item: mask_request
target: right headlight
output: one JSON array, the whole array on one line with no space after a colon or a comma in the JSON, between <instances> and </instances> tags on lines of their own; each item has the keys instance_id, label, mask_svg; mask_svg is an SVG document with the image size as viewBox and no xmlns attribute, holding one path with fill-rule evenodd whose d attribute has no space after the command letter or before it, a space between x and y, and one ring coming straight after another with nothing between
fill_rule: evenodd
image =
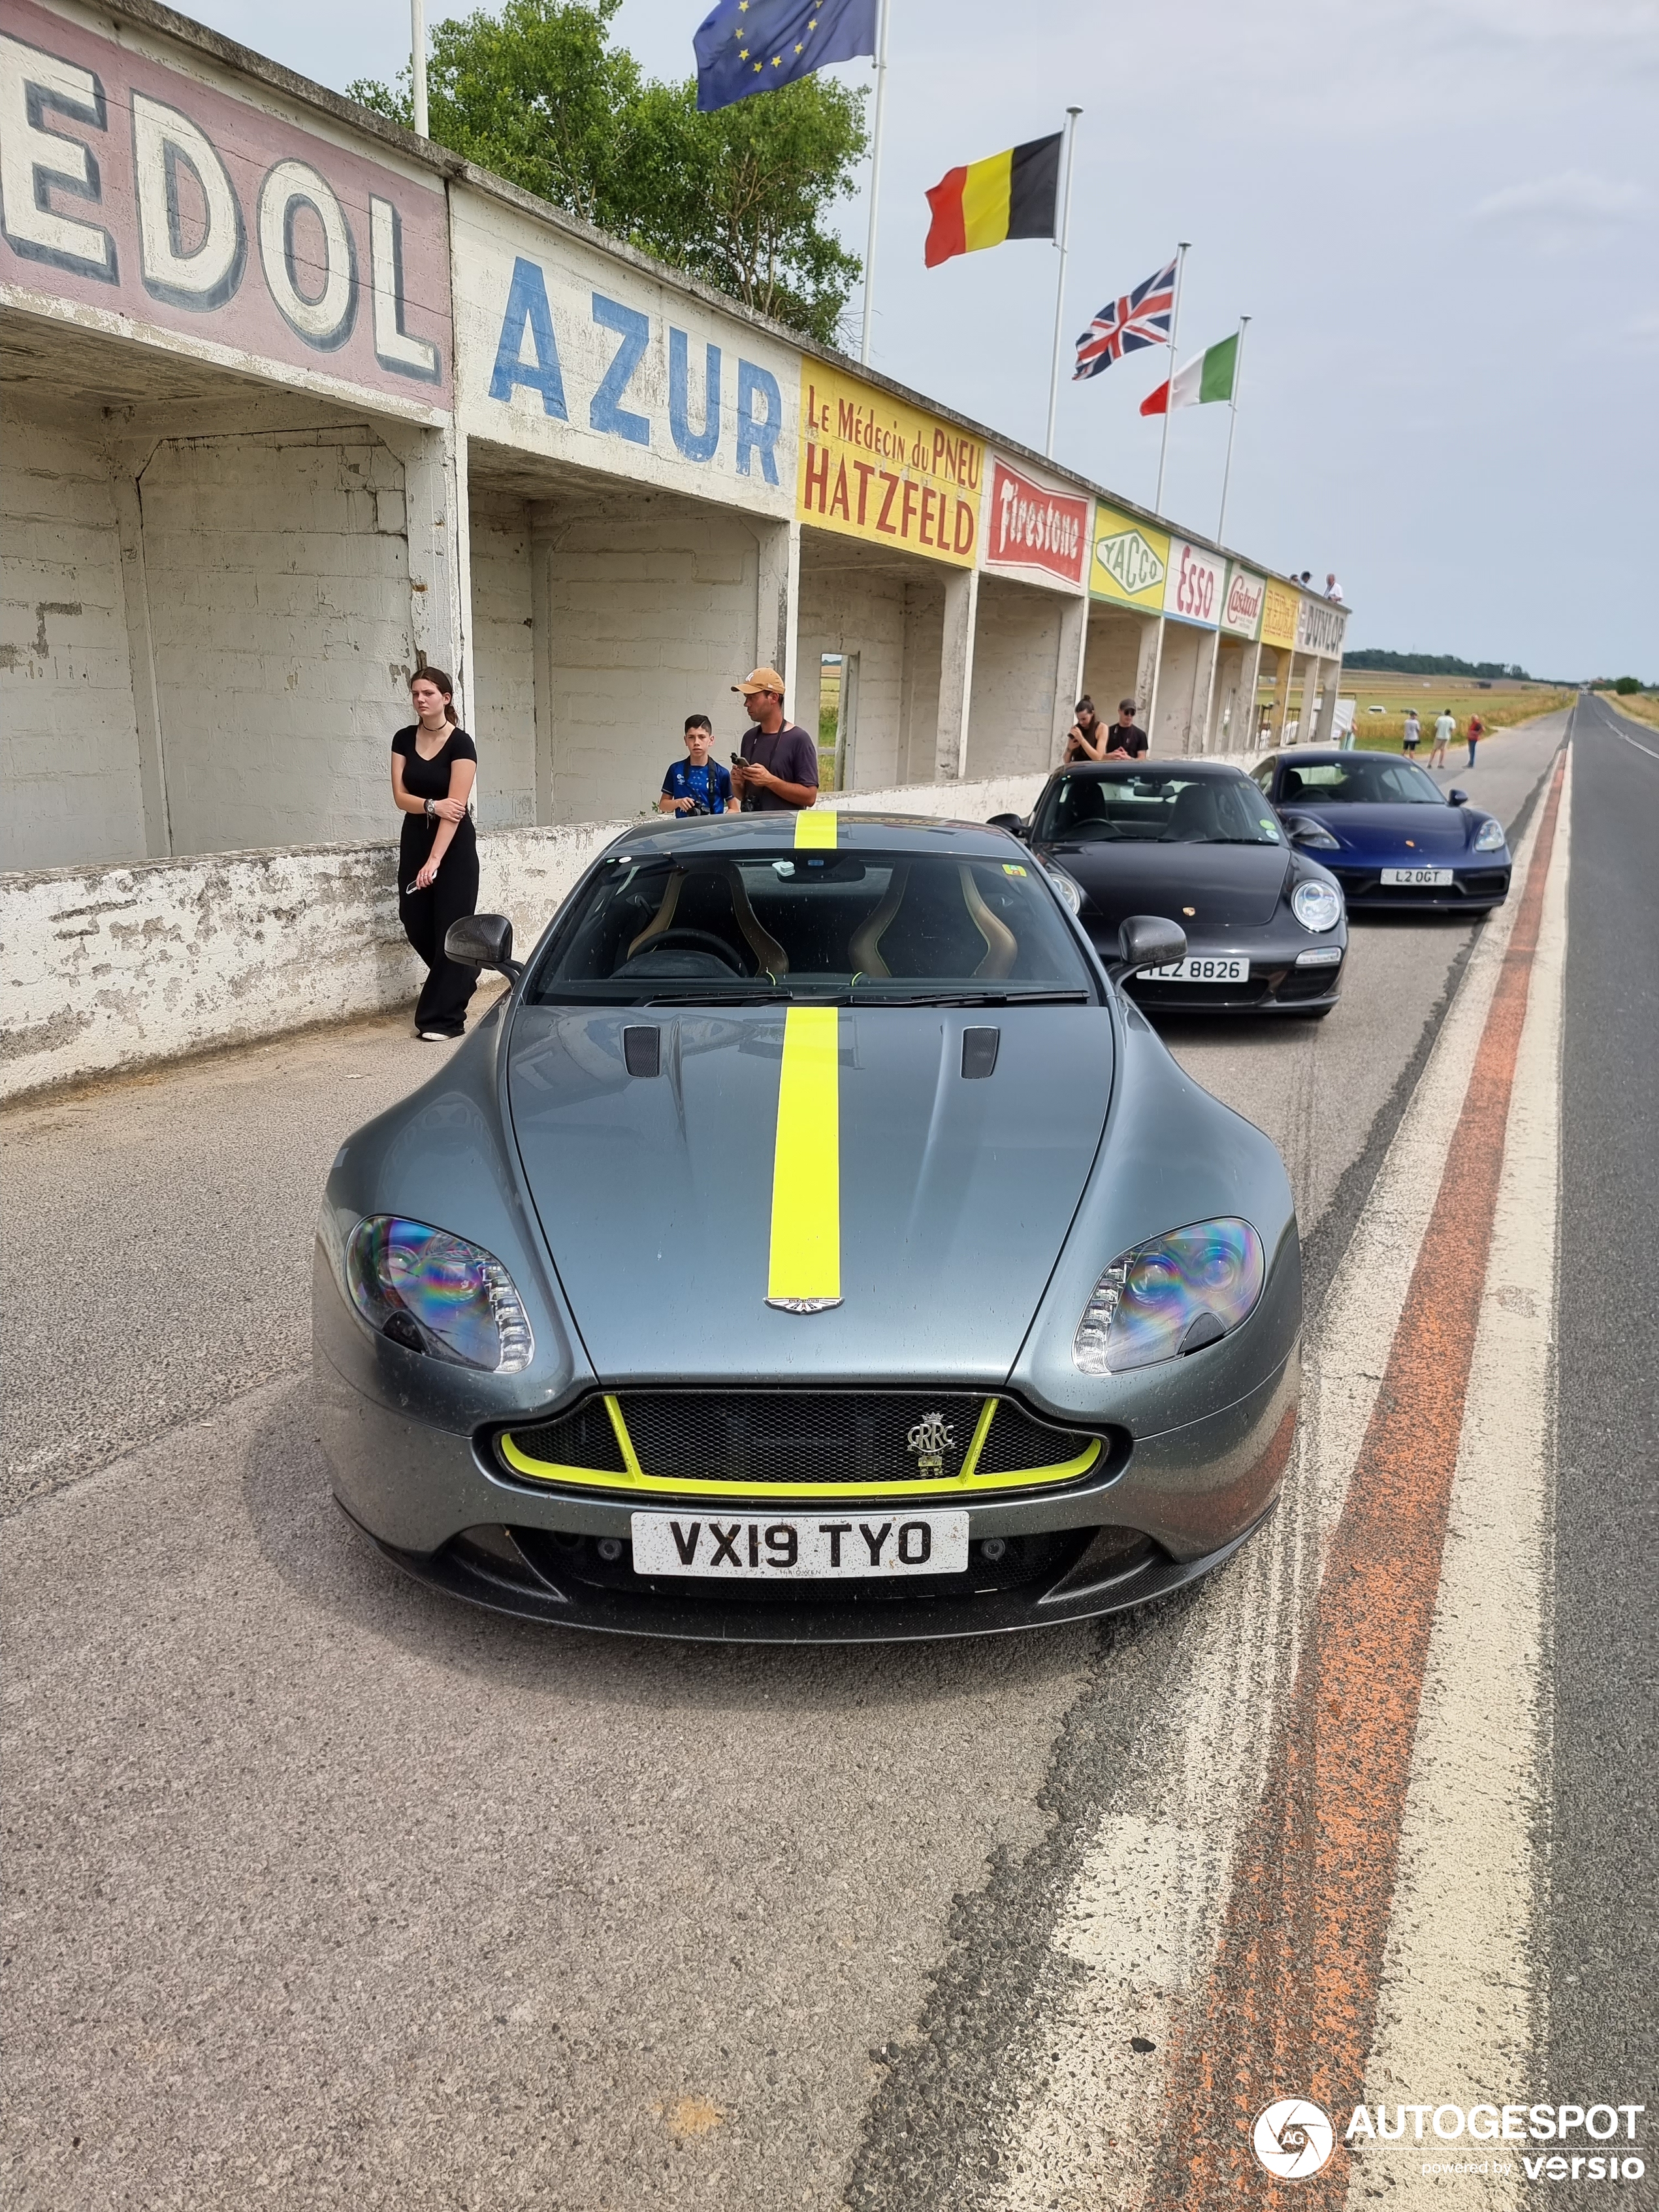
<instances>
[{"instance_id":1,"label":"right headlight","mask_svg":"<svg viewBox=\"0 0 1659 2212\"><path fill-rule=\"evenodd\" d=\"M523 1302L505 1267L484 1249L428 1224L399 1217L380 1215L360 1221L345 1245L345 1280L355 1306L371 1327L404 1348L449 1363L501 1374L521 1373L533 1355L533 1338Z\"/></svg>"},{"instance_id":2,"label":"right headlight","mask_svg":"<svg viewBox=\"0 0 1659 2212\"><path fill-rule=\"evenodd\" d=\"M1073 1357L1079 1371L1092 1375L1116 1373L1160 1362L1218 1340L1247 1316L1259 1298L1265 1281L1265 1256L1261 1238L1251 1224L1238 1218L1220 1218L1177 1229L1120 1255L1099 1279L1076 1330Z\"/></svg>"},{"instance_id":3,"label":"right headlight","mask_svg":"<svg viewBox=\"0 0 1659 2212\"><path fill-rule=\"evenodd\" d=\"M1313 933L1322 933L1336 927L1341 921L1343 909L1340 894L1334 886L1315 879L1300 883L1292 893L1291 903L1294 916L1304 928Z\"/></svg>"}]
</instances>

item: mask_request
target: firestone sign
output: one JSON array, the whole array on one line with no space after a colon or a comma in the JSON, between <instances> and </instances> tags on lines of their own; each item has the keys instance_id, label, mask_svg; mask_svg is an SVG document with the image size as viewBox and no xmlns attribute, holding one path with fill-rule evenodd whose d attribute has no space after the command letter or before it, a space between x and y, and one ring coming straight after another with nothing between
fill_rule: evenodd
<instances>
[{"instance_id":1,"label":"firestone sign","mask_svg":"<svg viewBox=\"0 0 1659 2212\"><path fill-rule=\"evenodd\" d=\"M1086 498L1049 491L999 459L994 459L981 560L986 568L1029 574L1031 571L1074 587L1082 584L1088 549L1091 502Z\"/></svg>"},{"instance_id":2,"label":"firestone sign","mask_svg":"<svg viewBox=\"0 0 1659 2212\"><path fill-rule=\"evenodd\" d=\"M443 194L21 0L0 5L0 277L18 305L90 308L137 337L157 326L208 349L391 394L428 410L449 405L451 335L447 217Z\"/></svg>"}]
</instances>

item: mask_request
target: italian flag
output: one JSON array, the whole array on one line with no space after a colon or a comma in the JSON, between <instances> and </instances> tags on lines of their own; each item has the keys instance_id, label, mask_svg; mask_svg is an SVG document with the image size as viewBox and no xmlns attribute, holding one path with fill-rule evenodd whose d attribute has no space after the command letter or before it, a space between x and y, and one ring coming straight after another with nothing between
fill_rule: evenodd
<instances>
[{"instance_id":1,"label":"italian flag","mask_svg":"<svg viewBox=\"0 0 1659 2212\"><path fill-rule=\"evenodd\" d=\"M1140 414L1150 417L1172 410L1211 402L1231 402L1234 396L1238 339L1237 332L1177 369L1174 377L1155 389L1140 403Z\"/></svg>"}]
</instances>

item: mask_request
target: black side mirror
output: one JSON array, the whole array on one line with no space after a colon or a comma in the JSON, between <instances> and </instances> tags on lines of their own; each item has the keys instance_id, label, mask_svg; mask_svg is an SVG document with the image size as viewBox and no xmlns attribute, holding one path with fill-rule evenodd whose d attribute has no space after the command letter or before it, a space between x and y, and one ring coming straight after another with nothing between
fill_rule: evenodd
<instances>
[{"instance_id":1,"label":"black side mirror","mask_svg":"<svg viewBox=\"0 0 1659 2212\"><path fill-rule=\"evenodd\" d=\"M1000 813L988 818L988 825L1000 828L1024 842L1029 842L1029 827L1023 818L1011 813Z\"/></svg>"},{"instance_id":2,"label":"black side mirror","mask_svg":"<svg viewBox=\"0 0 1659 2212\"><path fill-rule=\"evenodd\" d=\"M459 918L449 926L444 942L445 957L459 964L496 969L515 981L523 974L523 963L512 959L513 928L509 918L501 915L480 914Z\"/></svg>"},{"instance_id":3,"label":"black side mirror","mask_svg":"<svg viewBox=\"0 0 1659 2212\"><path fill-rule=\"evenodd\" d=\"M1454 806L1462 806L1468 803L1468 794L1462 789L1453 788L1446 793L1448 804Z\"/></svg>"},{"instance_id":4,"label":"black side mirror","mask_svg":"<svg viewBox=\"0 0 1659 2212\"><path fill-rule=\"evenodd\" d=\"M1109 972L1115 981L1123 981L1130 975L1146 969L1172 965L1186 957L1187 940L1183 929L1165 917L1146 915L1127 916L1120 927L1118 957L1108 963Z\"/></svg>"}]
</instances>

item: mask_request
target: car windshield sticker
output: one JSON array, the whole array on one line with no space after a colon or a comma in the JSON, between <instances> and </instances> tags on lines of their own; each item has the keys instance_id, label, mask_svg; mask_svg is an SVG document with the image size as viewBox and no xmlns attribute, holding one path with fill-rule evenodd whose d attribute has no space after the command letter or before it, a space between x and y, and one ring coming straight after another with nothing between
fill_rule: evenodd
<instances>
[{"instance_id":1,"label":"car windshield sticker","mask_svg":"<svg viewBox=\"0 0 1659 2212\"><path fill-rule=\"evenodd\" d=\"M1027 871L1023 866L1004 863L1002 871L1006 876L1023 878L1026 876Z\"/></svg>"},{"instance_id":2,"label":"car windshield sticker","mask_svg":"<svg viewBox=\"0 0 1659 2212\"><path fill-rule=\"evenodd\" d=\"M1277 824L1268 817L1258 817L1260 827L1266 832L1270 840L1276 840L1278 834Z\"/></svg>"}]
</instances>

